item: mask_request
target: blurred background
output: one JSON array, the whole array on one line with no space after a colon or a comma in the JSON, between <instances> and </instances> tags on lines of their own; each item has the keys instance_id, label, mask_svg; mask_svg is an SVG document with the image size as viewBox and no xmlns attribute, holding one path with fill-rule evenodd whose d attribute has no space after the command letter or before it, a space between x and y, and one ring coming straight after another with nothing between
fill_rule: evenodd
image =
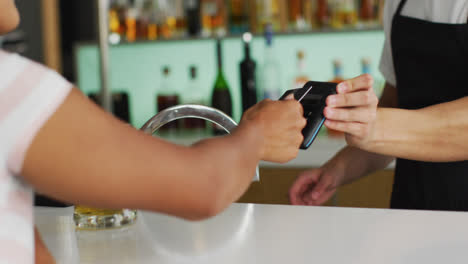
<instances>
[{"instance_id":1,"label":"blurred background","mask_svg":"<svg viewBox=\"0 0 468 264\"><path fill-rule=\"evenodd\" d=\"M375 92L380 95L384 81L378 69L384 38L382 19L384 0L152 0L109 0L106 7L106 34L109 47L109 88L111 92L113 113L122 120L138 128L157 112L173 105L191 103L213 106L222 110L238 121L247 107L265 98L278 99L286 90L302 86L307 80L336 82L368 72L375 77ZM97 0L43 0L39 1L17 0L22 19L20 27L0 40L2 48L16 52L55 69L97 103L102 102L100 94L101 79L98 37L99 30ZM307 153L313 157L302 154L293 165L269 170L267 165L263 166L263 184L268 185L268 175L287 175L278 183L252 191L248 201L266 202L267 192L277 192L269 198L269 202L288 203L283 194L301 168L319 166L344 145L342 134L322 129L316 147ZM376 178L371 182L358 183L342 192L343 199L334 204L373 207L388 207L393 174L387 171L384 177ZM187 120L167 125L159 135L169 138L197 135L211 135L213 128L204 122Z\"/></svg>"},{"instance_id":2,"label":"blurred background","mask_svg":"<svg viewBox=\"0 0 468 264\"><path fill-rule=\"evenodd\" d=\"M242 38L243 32L251 32L253 36L250 45L250 56L255 65L255 88L258 100L268 97L275 99L285 91L299 85L301 78L319 81L328 81L354 77L364 72L370 72L377 80L376 89L379 93L383 84L378 65L383 42L382 21L383 0L192 0L110 0L108 9L110 54L110 88L118 99L127 101L128 113L117 113L137 127L159 110L155 97L160 92L178 95L178 104L193 101L210 104L213 90L218 71L216 48L216 40L221 38L223 73L232 101L232 116L239 121L242 111L241 63L245 56ZM21 27L4 38L4 48L17 51L32 59L44 63L60 72L69 80L75 83L87 94L97 94L100 87L99 62L97 39L97 5L95 0L56 0L26 1L17 1L22 17Z\"/></svg>"}]
</instances>

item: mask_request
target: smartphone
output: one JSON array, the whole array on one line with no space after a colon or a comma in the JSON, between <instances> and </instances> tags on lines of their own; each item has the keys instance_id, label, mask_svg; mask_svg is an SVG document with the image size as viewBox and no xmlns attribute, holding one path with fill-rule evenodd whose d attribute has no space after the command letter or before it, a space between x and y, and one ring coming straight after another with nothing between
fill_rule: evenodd
<instances>
[{"instance_id":1,"label":"smartphone","mask_svg":"<svg viewBox=\"0 0 468 264\"><path fill-rule=\"evenodd\" d=\"M302 132L304 140L299 149L308 149L315 139L325 120L323 113L324 109L326 106L326 99L329 95L336 94L337 83L319 82L310 81L305 84L303 88L290 90L286 91L280 99L283 100L289 95L293 93L296 100L300 102L304 110L304 116L307 120L307 123Z\"/></svg>"}]
</instances>

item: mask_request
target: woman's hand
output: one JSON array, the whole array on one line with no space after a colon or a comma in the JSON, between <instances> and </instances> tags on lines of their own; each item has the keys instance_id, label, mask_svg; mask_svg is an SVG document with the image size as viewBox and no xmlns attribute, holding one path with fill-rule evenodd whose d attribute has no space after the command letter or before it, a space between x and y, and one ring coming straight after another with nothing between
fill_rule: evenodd
<instances>
[{"instance_id":1,"label":"woman's hand","mask_svg":"<svg viewBox=\"0 0 468 264\"><path fill-rule=\"evenodd\" d=\"M324 123L326 127L334 130L341 131L345 133L346 140L349 145L363 148L368 143L372 141L374 137L374 129L377 116L377 111L378 99L373 89L373 78L370 74L365 74L343 82L338 85L337 90L338 94L329 96L326 101L327 106L324 110L324 114L327 119Z\"/></svg>"},{"instance_id":2,"label":"woman's hand","mask_svg":"<svg viewBox=\"0 0 468 264\"><path fill-rule=\"evenodd\" d=\"M267 161L283 163L288 161L296 157L298 153L299 147L303 140L302 130L306 124L306 120L303 116L303 109L300 103L295 100L290 96L288 100L278 101L265 100L248 109L244 114L240 123L240 127L249 125L258 126L258 130L261 135L260 140L262 140L261 159Z\"/></svg>"}]
</instances>

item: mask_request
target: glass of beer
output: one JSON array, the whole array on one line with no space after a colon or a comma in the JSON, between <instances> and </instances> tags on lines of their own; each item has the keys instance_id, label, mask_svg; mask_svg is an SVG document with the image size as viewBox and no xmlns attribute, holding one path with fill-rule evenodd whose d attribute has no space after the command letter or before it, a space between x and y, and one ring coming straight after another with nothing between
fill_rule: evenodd
<instances>
[{"instance_id":1,"label":"glass of beer","mask_svg":"<svg viewBox=\"0 0 468 264\"><path fill-rule=\"evenodd\" d=\"M136 210L126 209L101 209L77 205L74 211L74 220L77 228L82 229L88 229L92 230L99 229L116 228L126 226L131 224L135 222L137 217Z\"/></svg>"}]
</instances>

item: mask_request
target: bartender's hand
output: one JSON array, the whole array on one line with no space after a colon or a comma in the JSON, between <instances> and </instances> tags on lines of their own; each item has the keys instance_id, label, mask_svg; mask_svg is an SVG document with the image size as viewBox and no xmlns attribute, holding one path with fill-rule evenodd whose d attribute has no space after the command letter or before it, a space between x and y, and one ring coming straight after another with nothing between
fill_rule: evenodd
<instances>
[{"instance_id":1,"label":"bartender's hand","mask_svg":"<svg viewBox=\"0 0 468 264\"><path fill-rule=\"evenodd\" d=\"M343 82L338 85L337 90L338 94L329 96L326 101L327 106L324 110L324 114L327 119L324 124L331 129L344 132L348 144L352 146L361 147L372 140L374 136L374 129L377 116L377 111L378 99L373 89L373 78L370 74L365 74Z\"/></svg>"},{"instance_id":2,"label":"bartender's hand","mask_svg":"<svg viewBox=\"0 0 468 264\"><path fill-rule=\"evenodd\" d=\"M264 100L247 110L244 114L240 123L240 126L250 125L257 126L259 133L261 133L262 146L260 156L262 160L283 163L292 160L297 156L300 145L303 141L302 130L306 124L306 120L303 116L303 109L300 103L291 96L286 99L288 100L278 101Z\"/></svg>"},{"instance_id":3,"label":"bartender's hand","mask_svg":"<svg viewBox=\"0 0 468 264\"><path fill-rule=\"evenodd\" d=\"M305 171L301 173L290 188L289 195L290 203L294 205L305 205L316 206L321 205L328 201L333 195L341 184L343 176L333 170L329 170L325 167Z\"/></svg>"}]
</instances>

